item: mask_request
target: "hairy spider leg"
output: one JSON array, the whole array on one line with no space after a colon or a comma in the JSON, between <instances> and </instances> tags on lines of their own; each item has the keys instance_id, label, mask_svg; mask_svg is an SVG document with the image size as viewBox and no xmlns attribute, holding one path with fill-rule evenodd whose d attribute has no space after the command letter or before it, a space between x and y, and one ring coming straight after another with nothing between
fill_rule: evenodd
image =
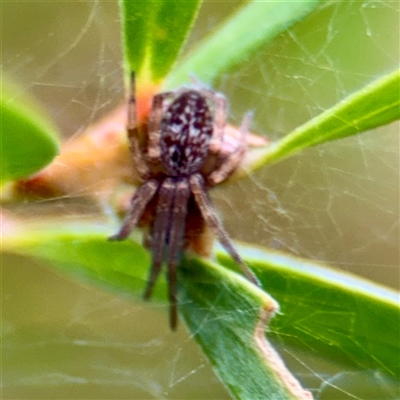
<instances>
[{"instance_id":1,"label":"hairy spider leg","mask_svg":"<svg viewBox=\"0 0 400 400\"><path fill-rule=\"evenodd\" d=\"M201 213L207 224L218 238L222 245L240 267L247 279L256 285L260 286L258 279L245 263L235 249L226 231L225 231L216 214L212 203L207 194L204 179L200 174L195 174L190 177L190 187Z\"/></svg>"},{"instance_id":2,"label":"hairy spider leg","mask_svg":"<svg viewBox=\"0 0 400 400\"><path fill-rule=\"evenodd\" d=\"M143 297L147 300L151 297L152 292L157 279L160 272L164 256L164 250L166 243L169 225L172 203L173 205L175 190L175 185L172 178L166 178L163 182L159 190L155 221L152 230L151 237L152 263L147 284Z\"/></svg>"},{"instance_id":3,"label":"hairy spider leg","mask_svg":"<svg viewBox=\"0 0 400 400\"><path fill-rule=\"evenodd\" d=\"M149 180L137 189L132 198L131 203L130 209L122 224L122 225L118 233L110 237L109 236L109 240L123 240L127 238L130 234L137 224L145 209L148 203L153 197L158 189L159 183L155 180Z\"/></svg>"},{"instance_id":4,"label":"hairy spider leg","mask_svg":"<svg viewBox=\"0 0 400 400\"><path fill-rule=\"evenodd\" d=\"M210 186L214 186L226 179L233 170L237 168L240 163L247 148L247 136L252 118L252 113L248 111L245 115L239 128L240 136L238 145L234 151L227 157L220 167L211 173L207 178L207 182Z\"/></svg>"},{"instance_id":5,"label":"hairy spider leg","mask_svg":"<svg viewBox=\"0 0 400 400\"><path fill-rule=\"evenodd\" d=\"M128 137L130 141L131 149L133 156L135 165L138 172L141 177L144 178L149 174L149 169L142 157L139 142L139 136L137 124L136 99L136 83L135 74L132 70L130 80L130 91L129 89L127 124Z\"/></svg>"},{"instance_id":6,"label":"hairy spider leg","mask_svg":"<svg viewBox=\"0 0 400 400\"><path fill-rule=\"evenodd\" d=\"M157 94L153 97L151 110L149 118L148 149L148 156L151 162L157 162L160 157L160 148L159 144L161 135L160 126L164 111L164 101L171 98L175 95L174 92L165 92Z\"/></svg>"},{"instance_id":7,"label":"hairy spider leg","mask_svg":"<svg viewBox=\"0 0 400 400\"><path fill-rule=\"evenodd\" d=\"M168 236L169 237L169 241L168 245L169 249L167 265L168 269L169 294L170 308L170 326L172 330L176 330L177 322L177 268L179 263L182 250L182 245L185 231L187 211L187 206L191 193L188 179L184 178L176 183L175 197L172 208L171 224Z\"/></svg>"}]
</instances>

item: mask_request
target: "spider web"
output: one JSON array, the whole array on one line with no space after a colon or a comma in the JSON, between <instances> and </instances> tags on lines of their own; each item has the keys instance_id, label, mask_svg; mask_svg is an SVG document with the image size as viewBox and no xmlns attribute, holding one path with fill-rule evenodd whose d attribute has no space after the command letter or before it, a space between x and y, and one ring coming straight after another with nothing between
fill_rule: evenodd
<instances>
[{"instance_id":1,"label":"spider web","mask_svg":"<svg viewBox=\"0 0 400 400\"><path fill-rule=\"evenodd\" d=\"M69 280L38 264L12 256L3 259L3 398L62 398L75 399L90 398L221 399L229 397L192 341L182 329L172 335L168 330L164 310L132 303ZM316 147L262 170L243 180L214 191L213 196L226 228L235 239L277 249L339 267L392 287L399 287L399 194L398 123L372 132ZM244 68L226 75L217 86L231 102L231 118L237 123L249 108L255 112L254 131L277 139L324 110L380 74L397 66L399 61L399 2L330 2L255 55ZM118 105L123 97L118 8L113 2L6 2L1 3L2 27L2 58L4 71L20 83L23 92L29 92L42 101L66 136L79 135L85 128ZM347 371L283 348L281 352L290 366L319 399L395 399L397 390L383 377L373 371ZM211 30L239 3L205 2L187 47ZM56 209L71 218L98 212L82 204L72 209L62 202Z\"/></svg>"}]
</instances>

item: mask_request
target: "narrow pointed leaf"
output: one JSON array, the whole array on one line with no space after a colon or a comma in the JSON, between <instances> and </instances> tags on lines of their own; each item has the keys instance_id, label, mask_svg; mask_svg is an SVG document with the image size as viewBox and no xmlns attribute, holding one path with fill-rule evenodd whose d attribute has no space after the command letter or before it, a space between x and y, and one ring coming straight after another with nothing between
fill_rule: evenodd
<instances>
[{"instance_id":1,"label":"narrow pointed leaf","mask_svg":"<svg viewBox=\"0 0 400 400\"><path fill-rule=\"evenodd\" d=\"M269 2L251 1L237 11L233 16L228 19L209 36L202 41L192 50L169 76L167 80L167 87L173 88L181 85L186 82L191 74L195 74L202 82L211 83L224 72L228 71L234 66L244 62L262 46L295 23L303 18L319 5L321 1L309 0L301 0L294 2Z\"/></svg>"},{"instance_id":2,"label":"narrow pointed leaf","mask_svg":"<svg viewBox=\"0 0 400 400\"><path fill-rule=\"evenodd\" d=\"M4 87L0 104L1 120L1 166L0 183L2 183L27 176L37 171L47 165L58 154L58 142L56 138L56 131L48 119L44 115L43 111L38 111L38 105L30 103L26 100L21 102L12 99L10 87L5 92Z\"/></svg>"},{"instance_id":3,"label":"narrow pointed leaf","mask_svg":"<svg viewBox=\"0 0 400 400\"><path fill-rule=\"evenodd\" d=\"M163 0L155 2L144 2L125 0L120 0L123 25L123 38L125 57L128 69L136 72L153 82L158 82L166 75L175 61L190 29L199 8L200 0L181 2L174 2Z\"/></svg>"},{"instance_id":4,"label":"narrow pointed leaf","mask_svg":"<svg viewBox=\"0 0 400 400\"><path fill-rule=\"evenodd\" d=\"M270 162L279 160L308 147L313 146L329 141L339 139L387 124L400 118L400 70L395 70L353 93L334 106L293 131L276 143L258 153L258 158L251 167L255 168Z\"/></svg>"}]
</instances>

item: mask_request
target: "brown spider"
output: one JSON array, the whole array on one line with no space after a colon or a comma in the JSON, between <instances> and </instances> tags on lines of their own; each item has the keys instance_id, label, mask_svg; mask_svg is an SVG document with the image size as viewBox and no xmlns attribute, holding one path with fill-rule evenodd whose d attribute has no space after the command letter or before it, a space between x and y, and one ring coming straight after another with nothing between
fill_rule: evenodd
<instances>
[{"instance_id":1,"label":"brown spider","mask_svg":"<svg viewBox=\"0 0 400 400\"><path fill-rule=\"evenodd\" d=\"M127 238L135 226L145 219L150 209L150 246L152 254L152 264L144 298L149 299L161 269L162 263L166 262L168 269L167 275L169 284L170 324L172 330L176 330L177 320L177 269L183 249L188 246L192 229L193 219L197 219L197 231L194 235L198 235L205 223L218 238L222 245L241 268L245 276L257 286L259 281L238 254L218 218L207 192L207 188L214 186L226 179L238 166L246 151L246 135L251 116L246 115L240 128L241 135L236 148L223 151L224 137L224 130L226 122L226 101L223 95L203 87L198 90L183 88L175 92L164 92L154 96L148 122L148 136L146 146L141 145L136 118L135 76L132 72L128 108L128 124L127 128L135 163L143 182L132 197L130 209L118 233L109 240L122 240Z\"/></svg>"}]
</instances>

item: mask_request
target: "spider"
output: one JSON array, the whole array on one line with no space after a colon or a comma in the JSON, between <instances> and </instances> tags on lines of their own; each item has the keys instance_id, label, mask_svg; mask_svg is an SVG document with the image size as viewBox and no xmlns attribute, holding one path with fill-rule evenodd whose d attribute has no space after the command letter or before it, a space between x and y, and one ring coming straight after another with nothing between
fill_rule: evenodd
<instances>
[{"instance_id":1,"label":"spider","mask_svg":"<svg viewBox=\"0 0 400 400\"><path fill-rule=\"evenodd\" d=\"M250 121L250 114L245 115L240 128L240 138L236 147L224 150L224 130L226 122L226 101L223 95L204 87L197 89L182 88L174 92L159 93L153 97L148 123L148 136L144 145L140 139L140 132L136 119L135 75L132 71L128 107L128 119L127 130L136 167L143 181L132 197L130 208L119 231L110 240L125 240L134 228L150 215L150 247L152 255L152 264L147 285L144 294L144 299L149 299L164 262L167 266L167 274L170 309L170 328L175 331L177 324L177 269L183 250L188 247L191 238L201 235L204 224L216 235L223 246L239 266L248 280L258 285L258 280L237 252L217 216L213 205L207 193L208 188L214 186L228 178L240 164L247 148L246 135Z\"/></svg>"}]
</instances>

